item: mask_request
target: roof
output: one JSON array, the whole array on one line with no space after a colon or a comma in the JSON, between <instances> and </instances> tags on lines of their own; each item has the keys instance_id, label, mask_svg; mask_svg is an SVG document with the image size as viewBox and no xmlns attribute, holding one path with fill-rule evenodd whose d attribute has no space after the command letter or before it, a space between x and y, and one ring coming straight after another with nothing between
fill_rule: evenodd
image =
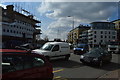
<instances>
[{"instance_id":1,"label":"roof","mask_svg":"<svg viewBox=\"0 0 120 80\"><path fill-rule=\"evenodd\" d=\"M70 43L62 42L47 42L47 44L68 44Z\"/></svg>"},{"instance_id":2,"label":"roof","mask_svg":"<svg viewBox=\"0 0 120 80\"><path fill-rule=\"evenodd\" d=\"M111 22L93 22L89 24L100 23L113 23Z\"/></svg>"},{"instance_id":3,"label":"roof","mask_svg":"<svg viewBox=\"0 0 120 80\"><path fill-rule=\"evenodd\" d=\"M120 21L120 19L116 19L118 20L111 21L113 22Z\"/></svg>"}]
</instances>

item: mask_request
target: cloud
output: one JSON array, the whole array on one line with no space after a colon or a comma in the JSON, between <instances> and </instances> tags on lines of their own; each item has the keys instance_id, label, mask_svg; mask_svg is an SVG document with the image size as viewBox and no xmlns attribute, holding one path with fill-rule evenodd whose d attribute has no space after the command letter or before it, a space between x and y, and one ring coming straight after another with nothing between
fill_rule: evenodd
<instances>
[{"instance_id":1,"label":"cloud","mask_svg":"<svg viewBox=\"0 0 120 80\"><path fill-rule=\"evenodd\" d=\"M58 29L62 30L61 31L60 35L68 35L66 34L67 32L65 31L69 31L71 28L73 20L75 24L75 26L77 26L81 23L86 23L86 24L91 22L98 21L105 21L110 17L111 17L112 14L113 16L113 11L114 13L117 8L116 9L116 4L118 3L114 2L45 2L38 8L38 12L39 10L40 14L44 14L45 15L49 18L54 20L48 27L48 31L49 32L45 33L51 36L52 35L51 39L56 37L52 36L55 35L56 35ZM62 36L60 37L65 39L65 36ZM71 16L71 18L69 17L66 16ZM74 20L73 18L74 16Z\"/></svg>"}]
</instances>

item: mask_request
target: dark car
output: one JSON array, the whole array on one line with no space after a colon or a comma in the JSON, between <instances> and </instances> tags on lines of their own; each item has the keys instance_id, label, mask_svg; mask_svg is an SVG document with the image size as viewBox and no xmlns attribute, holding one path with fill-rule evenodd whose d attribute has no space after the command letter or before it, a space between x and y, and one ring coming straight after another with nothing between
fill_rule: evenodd
<instances>
[{"instance_id":1,"label":"dark car","mask_svg":"<svg viewBox=\"0 0 120 80\"><path fill-rule=\"evenodd\" d=\"M74 54L81 55L89 51L89 49L88 44L77 44L75 48L73 49L74 53Z\"/></svg>"},{"instance_id":2,"label":"dark car","mask_svg":"<svg viewBox=\"0 0 120 80\"><path fill-rule=\"evenodd\" d=\"M7 78L7 80L11 79L15 80L28 79L44 80L42 79L47 80L45 79L52 80L53 78L53 68L51 64L44 56L39 54L33 53L27 52L29 51L20 50L4 49L0 49L0 51L2 54L2 61L1 66L2 64L2 80L6 80Z\"/></svg>"},{"instance_id":3,"label":"dark car","mask_svg":"<svg viewBox=\"0 0 120 80\"><path fill-rule=\"evenodd\" d=\"M94 49L93 49L90 51L80 56L80 61L84 63L88 63L96 65L101 66L104 64L102 63L110 62L112 58L112 54L108 52L108 51L101 48L96 48Z\"/></svg>"}]
</instances>

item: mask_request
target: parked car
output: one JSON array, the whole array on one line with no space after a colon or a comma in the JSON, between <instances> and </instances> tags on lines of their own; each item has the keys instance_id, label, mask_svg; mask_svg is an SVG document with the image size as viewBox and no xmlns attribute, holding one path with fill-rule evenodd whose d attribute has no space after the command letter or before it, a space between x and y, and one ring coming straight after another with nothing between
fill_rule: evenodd
<instances>
[{"instance_id":1,"label":"parked car","mask_svg":"<svg viewBox=\"0 0 120 80\"><path fill-rule=\"evenodd\" d=\"M89 47L88 44L77 44L75 48L73 49L74 53L74 54L81 55L89 51Z\"/></svg>"},{"instance_id":2,"label":"parked car","mask_svg":"<svg viewBox=\"0 0 120 80\"><path fill-rule=\"evenodd\" d=\"M109 52L114 53L118 53L119 55L120 51L120 42L118 41L110 41L107 46Z\"/></svg>"},{"instance_id":3,"label":"parked car","mask_svg":"<svg viewBox=\"0 0 120 80\"><path fill-rule=\"evenodd\" d=\"M43 48L32 50L35 54L36 53L41 54L45 56L48 60L53 59L54 59L58 58L56 59L61 58L65 58L65 60L68 60L70 56L70 47L69 43L63 42L49 42L45 43L42 47Z\"/></svg>"},{"instance_id":4,"label":"parked car","mask_svg":"<svg viewBox=\"0 0 120 80\"><path fill-rule=\"evenodd\" d=\"M51 64L44 56L39 54L33 53L27 52L29 51L20 50L4 49L0 49L0 53L2 53L2 64L1 62L2 68L2 80L14 79L18 80L25 79L38 79L43 80L41 79L47 80L45 79L52 80L53 78L53 68Z\"/></svg>"},{"instance_id":5,"label":"parked car","mask_svg":"<svg viewBox=\"0 0 120 80\"><path fill-rule=\"evenodd\" d=\"M33 50L34 49L34 45L31 43L25 43L27 44L23 44L15 47L15 49L28 50Z\"/></svg>"},{"instance_id":6,"label":"parked car","mask_svg":"<svg viewBox=\"0 0 120 80\"><path fill-rule=\"evenodd\" d=\"M102 63L110 62L112 58L112 54L108 52L108 51L101 48L97 48L93 49L90 51L80 56L80 61L84 63L86 63L90 64L88 63L96 65L101 66L104 64Z\"/></svg>"}]
</instances>

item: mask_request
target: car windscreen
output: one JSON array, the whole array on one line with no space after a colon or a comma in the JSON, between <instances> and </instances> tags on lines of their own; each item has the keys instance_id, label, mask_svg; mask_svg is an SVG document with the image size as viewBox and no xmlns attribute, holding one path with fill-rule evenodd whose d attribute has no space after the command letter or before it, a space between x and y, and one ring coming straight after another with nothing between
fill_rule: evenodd
<instances>
[{"instance_id":1,"label":"car windscreen","mask_svg":"<svg viewBox=\"0 0 120 80\"><path fill-rule=\"evenodd\" d=\"M84 48L86 46L84 45L78 44L77 47L80 48Z\"/></svg>"},{"instance_id":2,"label":"car windscreen","mask_svg":"<svg viewBox=\"0 0 120 80\"><path fill-rule=\"evenodd\" d=\"M109 45L119 45L119 42L110 42Z\"/></svg>"},{"instance_id":3,"label":"car windscreen","mask_svg":"<svg viewBox=\"0 0 120 80\"><path fill-rule=\"evenodd\" d=\"M99 49L92 49L92 50L88 52L88 54L96 56L101 56L103 54L100 54L105 52L103 50L98 48Z\"/></svg>"},{"instance_id":4,"label":"car windscreen","mask_svg":"<svg viewBox=\"0 0 120 80\"><path fill-rule=\"evenodd\" d=\"M53 47L55 45L50 44L46 44L44 45L43 45L41 49L43 50L47 50L50 51Z\"/></svg>"}]
</instances>

